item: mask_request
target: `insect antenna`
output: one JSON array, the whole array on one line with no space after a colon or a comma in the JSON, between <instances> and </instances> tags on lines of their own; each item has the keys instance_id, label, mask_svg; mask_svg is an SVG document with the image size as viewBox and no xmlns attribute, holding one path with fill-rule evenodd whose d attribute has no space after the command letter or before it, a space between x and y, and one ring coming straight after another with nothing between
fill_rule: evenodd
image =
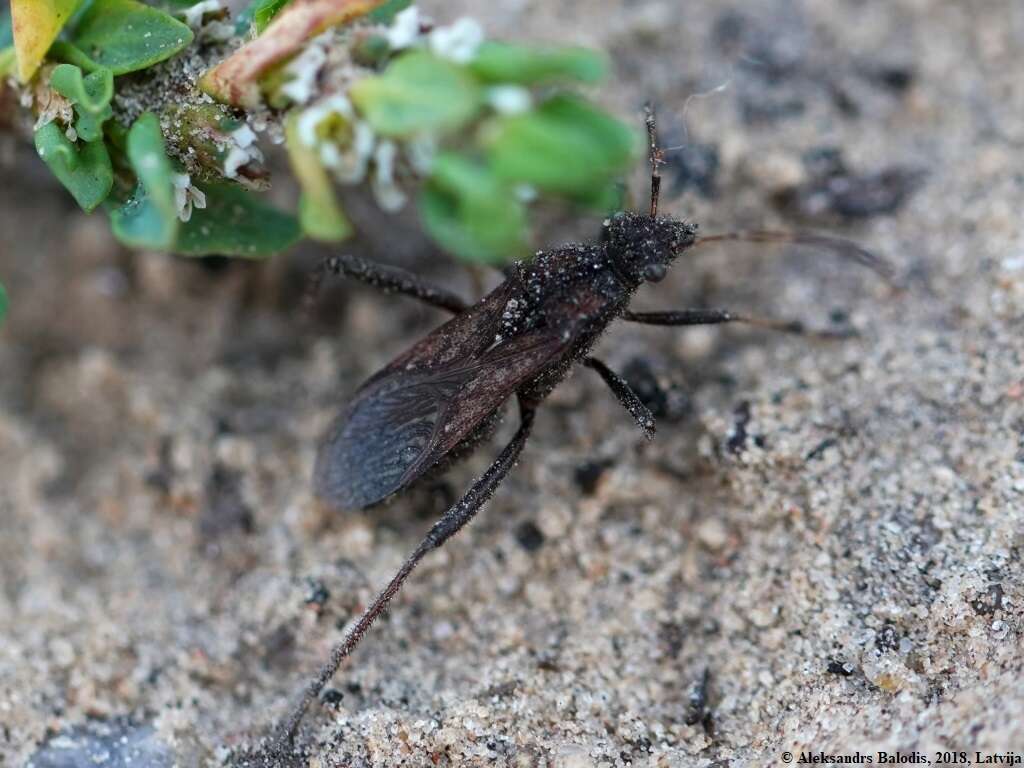
<instances>
[{"instance_id":1,"label":"insect antenna","mask_svg":"<svg viewBox=\"0 0 1024 768\"><path fill-rule=\"evenodd\" d=\"M697 247L718 242L737 242L787 244L799 245L830 252L843 259L855 262L872 270L892 286L898 289L903 288L894 268L888 261L850 240L842 238L803 232L759 231L742 231L698 237L691 247Z\"/></svg>"},{"instance_id":2,"label":"insect antenna","mask_svg":"<svg viewBox=\"0 0 1024 768\"><path fill-rule=\"evenodd\" d=\"M655 110L652 104L649 102L645 105L646 123L649 147L649 157L652 171L651 182L650 215L653 219L657 214L661 183L660 167L664 164L664 151L658 146Z\"/></svg>"}]
</instances>

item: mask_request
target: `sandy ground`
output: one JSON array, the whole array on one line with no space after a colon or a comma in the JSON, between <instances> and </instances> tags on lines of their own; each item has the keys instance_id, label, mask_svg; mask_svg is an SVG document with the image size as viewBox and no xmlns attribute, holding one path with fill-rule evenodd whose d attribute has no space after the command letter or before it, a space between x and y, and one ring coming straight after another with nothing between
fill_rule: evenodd
<instances>
[{"instance_id":1,"label":"sandy ground","mask_svg":"<svg viewBox=\"0 0 1024 768\"><path fill-rule=\"evenodd\" d=\"M756 226L834 230L888 255L910 286L897 296L869 273L821 254L738 246L684 259L664 283L638 298L644 308L717 305L856 327L858 339L828 343L746 329L614 328L598 351L614 367L653 372L667 398L657 439L649 445L592 374L578 372L549 401L520 465L472 527L426 562L308 720L299 766L781 766L783 751L874 756L880 751L1024 754L1024 586L1024 234L1024 7L1016 0L623 2L518 0L477 12L496 36L574 40L610 50L617 76L599 97L628 116L649 96L661 105L666 141L687 147L672 154L665 209L713 231ZM370 514L330 514L313 504L309 480L318 434L360 381L442 318L407 301L344 285L328 292L313 326L298 322L297 293L313 250L257 266L202 266L153 254L127 255L114 246L101 219L79 215L26 148L5 147L0 190L0 270L15 302L0 344L0 763L7 765L219 765L260 739L356 612L391 574L450 495L461 492L498 449L497 441L448 474L445 487L418 491ZM460 268L437 262L419 267L470 291ZM441 18L479 4L452 2Z\"/></svg>"}]
</instances>

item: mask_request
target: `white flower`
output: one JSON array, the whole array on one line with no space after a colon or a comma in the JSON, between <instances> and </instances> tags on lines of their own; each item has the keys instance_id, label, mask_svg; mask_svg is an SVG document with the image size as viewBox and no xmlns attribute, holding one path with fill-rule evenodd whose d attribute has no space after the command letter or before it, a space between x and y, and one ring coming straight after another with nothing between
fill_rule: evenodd
<instances>
[{"instance_id":1,"label":"white flower","mask_svg":"<svg viewBox=\"0 0 1024 768\"><path fill-rule=\"evenodd\" d=\"M394 166L397 153L397 149L393 141L385 140L380 142L374 156L375 166L375 172L372 182L372 188L376 199L381 208L388 212L396 212L403 207L407 199L405 194L396 183L394 176Z\"/></svg>"},{"instance_id":2,"label":"white flower","mask_svg":"<svg viewBox=\"0 0 1024 768\"><path fill-rule=\"evenodd\" d=\"M304 111L298 118L297 133L299 140L308 147L318 149L320 159L324 166L331 169L340 182L347 183L359 183L365 176L368 162L373 152L376 140L372 128L366 123L357 119L352 105L344 95L335 94L318 102ZM339 147L336 142L321 138L318 134L318 125L335 115L340 116L353 132L349 145L343 148Z\"/></svg>"},{"instance_id":3,"label":"white flower","mask_svg":"<svg viewBox=\"0 0 1024 768\"><path fill-rule=\"evenodd\" d=\"M391 49L399 50L412 46L420 37L421 20L419 10L416 5L412 5L396 15L391 25L386 32L386 39Z\"/></svg>"},{"instance_id":4,"label":"white flower","mask_svg":"<svg viewBox=\"0 0 1024 768\"><path fill-rule=\"evenodd\" d=\"M353 126L353 140L349 151L340 155L339 162L333 167L335 175L342 183L357 183L365 177L368 161L373 151L376 140L373 130L366 122L358 121Z\"/></svg>"},{"instance_id":5,"label":"white flower","mask_svg":"<svg viewBox=\"0 0 1024 768\"><path fill-rule=\"evenodd\" d=\"M208 13L219 11L222 7L219 0L204 0L184 10L182 14L187 25L193 29L197 29L202 26L203 17Z\"/></svg>"},{"instance_id":6,"label":"white flower","mask_svg":"<svg viewBox=\"0 0 1024 768\"><path fill-rule=\"evenodd\" d=\"M224 42L230 40L235 34L235 27L233 23L226 21L217 20L207 23L200 31L200 39L204 42Z\"/></svg>"},{"instance_id":7,"label":"white flower","mask_svg":"<svg viewBox=\"0 0 1024 768\"><path fill-rule=\"evenodd\" d=\"M324 44L328 32L311 41L304 51L292 60L285 68L285 73L292 75L292 79L281 87L281 93L297 104L306 104L315 94L316 81L320 71L327 59L327 54Z\"/></svg>"},{"instance_id":8,"label":"white flower","mask_svg":"<svg viewBox=\"0 0 1024 768\"><path fill-rule=\"evenodd\" d=\"M230 136L238 146L244 149L252 146L257 141L257 135L247 124L243 124L242 126L231 133Z\"/></svg>"},{"instance_id":9,"label":"white flower","mask_svg":"<svg viewBox=\"0 0 1024 768\"><path fill-rule=\"evenodd\" d=\"M239 169L248 163L249 159L249 153L244 149L237 147L232 147L229 151L225 159L224 172L225 177L232 179L237 178Z\"/></svg>"},{"instance_id":10,"label":"white flower","mask_svg":"<svg viewBox=\"0 0 1024 768\"><path fill-rule=\"evenodd\" d=\"M539 196L537 189L531 185L527 184L518 184L513 190L515 195L518 200L526 204L534 202Z\"/></svg>"},{"instance_id":11,"label":"white flower","mask_svg":"<svg viewBox=\"0 0 1024 768\"><path fill-rule=\"evenodd\" d=\"M449 59L457 63L466 63L473 59L476 54L477 50L484 40L484 32L479 23L470 17L463 17L449 26L436 28L429 34L429 44L432 51L439 56Z\"/></svg>"},{"instance_id":12,"label":"white flower","mask_svg":"<svg viewBox=\"0 0 1024 768\"><path fill-rule=\"evenodd\" d=\"M257 136L247 124L243 125L228 135L232 144L225 159L224 174L227 178L237 178L239 169L253 161L263 162L263 154L255 144Z\"/></svg>"},{"instance_id":13,"label":"white flower","mask_svg":"<svg viewBox=\"0 0 1024 768\"><path fill-rule=\"evenodd\" d=\"M204 193L192 185L189 174L173 174L171 179L174 191L178 219L182 222L188 222L191 217L193 208L206 209L206 198Z\"/></svg>"},{"instance_id":14,"label":"white flower","mask_svg":"<svg viewBox=\"0 0 1024 768\"><path fill-rule=\"evenodd\" d=\"M486 98L491 107L499 113L513 115L529 111L532 106L532 98L529 90L521 86L511 85L503 85L489 88L486 92Z\"/></svg>"},{"instance_id":15,"label":"white flower","mask_svg":"<svg viewBox=\"0 0 1024 768\"><path fill-rule=\"evenodd\" d=\"M298 119L297 126L297 133L301 142L308 147L316 147L319 142L317 127L325 119L335 114L339 115L349 120L354 120L354 110L349 100L341 94L336 94L319 101L302 112Z\"/></svg>"},{"instance_id":16,"label":"white flower","mask_svg":"<svg viewBox=\"0 0 1024 768\"><path fill-rule=\"evenodd\" d=\"M429 175L438 151L438 143L436 137L425 134L408 139L405 145L406 157L413 170L421 176Z\"/></svg>"}]
</instances>

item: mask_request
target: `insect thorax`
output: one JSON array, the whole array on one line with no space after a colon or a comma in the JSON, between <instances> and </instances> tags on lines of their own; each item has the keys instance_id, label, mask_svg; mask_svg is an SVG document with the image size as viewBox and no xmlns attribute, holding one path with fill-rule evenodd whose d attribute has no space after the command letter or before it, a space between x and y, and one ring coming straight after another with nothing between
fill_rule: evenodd
<instances>
[{"instance_id":1,"label":"insect thorax","mask_svg":"<svg viewBox=\"0 0 1024 768\"><path fill-rule=\"evenodd\" d=\"M499 336L506 339L541 327L561 328L575 332L579 325L607 311L630 291L611 271L604 246L572 244L546 251L538 252L532 261L519 263L510 271L509 278L517 287L507 300L502 312Z\"/></svg>"}]
</instances>

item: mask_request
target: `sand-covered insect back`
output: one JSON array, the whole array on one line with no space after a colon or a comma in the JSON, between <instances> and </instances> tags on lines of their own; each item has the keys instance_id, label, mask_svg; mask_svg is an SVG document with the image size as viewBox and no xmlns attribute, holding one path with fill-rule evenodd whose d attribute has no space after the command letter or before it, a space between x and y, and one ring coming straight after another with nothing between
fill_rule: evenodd
<instances>
[{"instance_id":1,"label":"sand-covered insect back","mask_svg":"<svg viewBox=\"0 0 1024 768\"><path fill-rule=\"evenodd\" d=\"M639 150L635 133L579 93L605 77L608 67L603 54L576 47L540 47L492 41L475 18L432 20L407 0L256 0L235 16L221 0L150 3L130 0L49 3L13 2L11 15L0 11L0 92L9 91L0 125L18 125L33 136L40 157L85 211L105 210L118 239L132 247L196 255L270 256L306 236L336 243L353 230L334 193L337 184L364 188L387 213L416 204L426 232L447 252L465 259L498 263L529 254L531 208L553 199L606 211L617 197L616 183ZM293 213L273 208L257 194L271 185L263 153L284 143L302 193ZM219 213L227 211L236 230L229 238Z\"/></svg>"}]
</instances>

